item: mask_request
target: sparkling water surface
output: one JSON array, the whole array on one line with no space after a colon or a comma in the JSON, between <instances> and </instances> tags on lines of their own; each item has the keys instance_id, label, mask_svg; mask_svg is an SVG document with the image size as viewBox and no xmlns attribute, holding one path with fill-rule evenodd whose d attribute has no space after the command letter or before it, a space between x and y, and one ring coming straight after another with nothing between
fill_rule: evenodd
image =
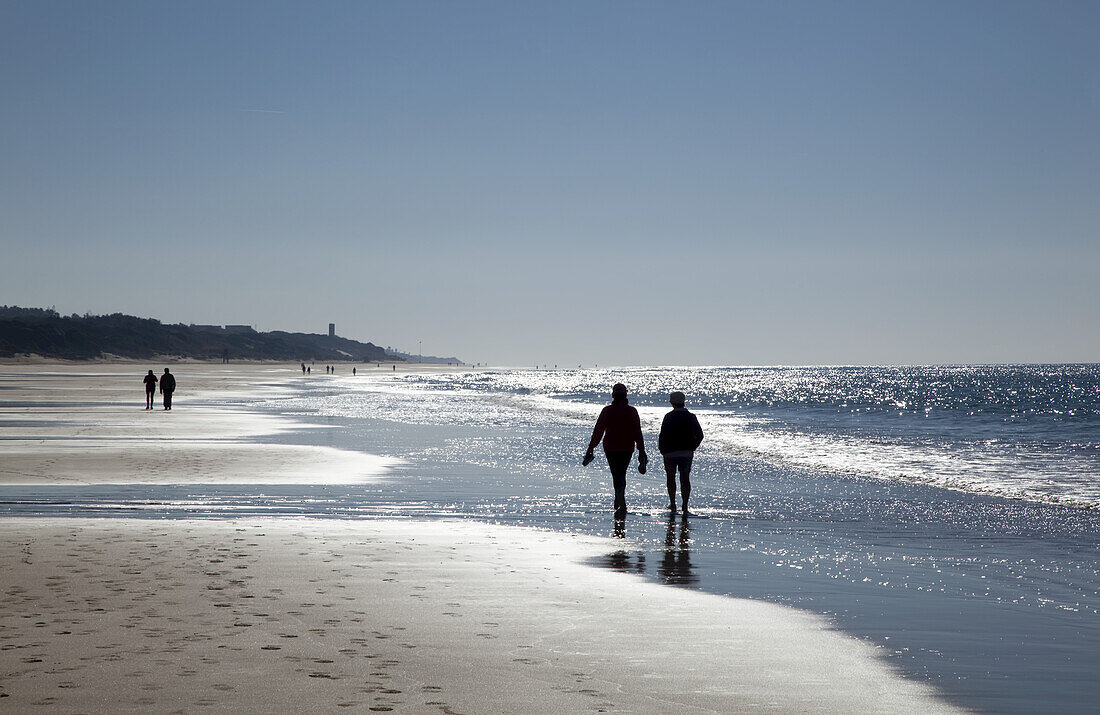
<instances>
[{"instance_id":1,"label":"sparkling water surface","mask_svg":"<svg viewBox=\"0 0 1100 715\"><path fill-rule=\"evenodd\" d=\"M627 382L634 402L656 429L673 389L687 393L692 409L708 422L708 445L733 454L764 457L770 461L863 475L923 482L972 491L1094 507L1100 506L1100 365L1039 366L708 368L646 368L576 371L514 371L406 377L425 389L474 392L530 398L529 404L566 415L586 416L607 400L609 383Z\"/></svg>"}]
</instances>

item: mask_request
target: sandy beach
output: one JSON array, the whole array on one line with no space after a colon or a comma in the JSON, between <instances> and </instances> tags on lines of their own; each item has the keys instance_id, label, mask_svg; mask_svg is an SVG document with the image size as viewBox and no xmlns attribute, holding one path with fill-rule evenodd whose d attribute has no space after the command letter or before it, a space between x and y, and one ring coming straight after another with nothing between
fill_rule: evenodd
<instances>
[{"instance_id":1,"label":"sandy beach","mask_svg":"<svg viewBox=\"0 0 1100 715\"><path fill-rule=\"evenodd\" d=\"M670 587L583 563L622 548L613 540L462 521L368 520L281 518L180 519L7 517L0 520L3 601L0 605L0 707L15 712L377 711L466 713L495 712L953 712L932 689L898 676L874 647L833 629L826 619L787 607ZM0 369L0 484L85 484L324 483L377 479L385 474L386 460L344 450L254 443L254 437L290 427L285 421L232 408L188 403L194 395L261 395L293 377L288 366L178 365L180 388L172 413L142 410L141 367L132 365L2 365Z\"/></svg>"},{"instance_id":2,"label":"sandy beach","mask_svg":"<svg viewBox=\"0 0 1100 715\"><path fill-rule=\"evenodd\" d=\"M107 363L35 362L0 364L3 381L0 432L3 448L0 484L146 484L193 483L339 483L366 479L381 472L390 461L361 453L314 446L256 444L249 439L305 426L301 424L233 407L213 407L201 401L211 398L226 402L259 399L278 392L278 382L299 375L296 364L244 363L229 365L205 363L172 364L169 369L180 379L171 413L164 411L159 393L153 410L144 410L143 363Z\"/></svg>"}]
</instances>

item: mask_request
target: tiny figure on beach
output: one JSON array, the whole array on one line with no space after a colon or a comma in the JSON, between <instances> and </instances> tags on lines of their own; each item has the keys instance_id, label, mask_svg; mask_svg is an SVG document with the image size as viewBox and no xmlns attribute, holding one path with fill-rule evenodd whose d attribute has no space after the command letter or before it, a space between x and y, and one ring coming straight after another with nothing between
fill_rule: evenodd
<instances>
[{"instance_id":1,"label":"tiny figure on beach","mask_svg":"<svg viewBox=\"0 0 1100 715\"><path fill-rule=\"evenodd\" d=\"M626 515L625 491L627 471L636 445L639 453L638 468L640 473L645 473L648 460L642 435L639 415L636 409L628 403L626 385L617 382L612 389L612 403L604 407L596 423L582 464L587 466L594 458L594 449L602 440L605 454L612 477L615 494L614 507L616 518Z\"/></svg>"},{"instance_id":2,"label":"tiny figure on beach","mask_svg":"<svg viewBox=\"0 0 1100 715\"><path fill-rule=\"evenodd\" d=\"M356 369L357 368L353 367L353 376L356 376Z\"/></svg>"},{"instance_id":3,"label":"tiny figure on beach","mask_svg":"<svg viewBox=\"0 0 1100 715\"><path fill-rule=\"evenodd\" d=\"M302 374L306 374L307 370L306 366L303 361L303 363L301 363L301 368Z\"/></svg>"},{"instance_id":4,"label":"tiny figure on beach","mask_svg":"<svg viewBox=\"0 0 1100 715\"><path fill-rule=\"evenodd\" d=\"M173 393L176 388L176 381L174 377L170 372L168 368L164 368L164 373L160 379L160 390L163 396L164 410L172 410L172 397Z\"/></svg>"},{"instance_id":5,"label":"tiny figure on beach","mask_svg":"<svg viewBox=\"0 0 1100 715\"><path fill-rule=\"evenodd\" d=\"M146 398L146 410L152 410L153 408L154 397L157 390L157 386L158 380L151 368L143 380L145 386Z\"/></svg>"},{"instance_id":6,"label":"tiny figure on beach","mask_svg":"<svg viewBox=\"0 0 1100 715\"><path fill-rule=\"evenodd\" d=\"M696 416L685 408L686 399L682 392L677 391L670 393L669 400L674 409L665 415L658 440L658 447L663 458L666 475L666 484L669 497L669 511L676 512L676 476L678 470L684 515L688 514L688 502L691 490L690 475L694 452L703 440L703 432Z\"/></svg>"},{"instance_id":7,"label":"tiny figure on beach","mask_svg":"<svg viewBox=\"0 0 1100 715\"><path fill-rule=\"evenodd\" d=\"M307 372L307 374L311 374L311 367L313 366L307 366L306 370Z\"/></svg>"}]
</instances>

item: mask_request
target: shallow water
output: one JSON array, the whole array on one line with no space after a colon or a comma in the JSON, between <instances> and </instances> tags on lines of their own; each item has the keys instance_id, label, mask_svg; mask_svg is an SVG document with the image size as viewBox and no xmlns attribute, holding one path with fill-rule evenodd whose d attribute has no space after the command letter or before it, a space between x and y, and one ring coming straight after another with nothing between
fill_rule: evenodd
<instances>
[{"instance_id":1,"label":"shallow water","mask_svg":"<svg viewBox=\"0 0 1100 715\"><path fill-rule=\"evenodd\" d=\"M459 517L621 538L622 546L595 565L639 573L669 584L723 594L772 600L826 614L841 628L875 643L908 676L933 683L963 706L997 712L1092 712L1100 694L1094 676L1100 663L1100 515L1096 510L940 488L911 478L886 479L854 469L839 471L748 450L731 449L727 439L707 439L693 470L695 517L669 519L660 466L645 476L631 474L628 491L630 512L622 523L611 519L610 486L602 458L586 469L578 464L601 398L531 389L533 381L565 379L533 372L529 375L498 374L468 378L516 383L505 389L455 387L463 378L330 378L296 382L291 396L269 400L261 408L334 427L272 436L269 441L328 445L403 458L404 464L384 479L360 485L13 488L0 489L0 513L211 517L259 514L334 517ZM765 430L747 407L725 406L730 429L742 419L749 430ZM709 436L720 433L712 412L698 410ZM641 407L651 421L663 412L654 397ZM856 426L869 432L879 429L874 420ZM860 439L854 428L844 438ZM896 427L911 439L911 428Z\"/></svg>"}]
</instances>

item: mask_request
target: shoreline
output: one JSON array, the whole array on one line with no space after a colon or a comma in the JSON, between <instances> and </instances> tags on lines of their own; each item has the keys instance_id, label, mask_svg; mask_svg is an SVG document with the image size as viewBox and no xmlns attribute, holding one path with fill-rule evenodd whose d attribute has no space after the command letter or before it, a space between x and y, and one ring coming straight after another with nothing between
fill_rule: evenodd
<instances>
[{"instance_id":1,"label":"shoreline","mask_svg":"<svg viewBox=\"0 0 1100 715\"><path fill-rule=\"evenodd\" d=\"M12 576L0 614L0 696L21 710L149 709L159 711L196 708L282 710L296 702L304 709L355 705L421 712L625 710L644 711L956 711L929 686L902 678L872 645L837 631L823 618L789 607L678 589L579 562L622 548L612 540L469 522L275 518L172 520L11 516L0 520L2 562ZM159 483L209 484L178 455L206 450L213 431L245 444L279 426L301 428L286 417L265 425L246 421L231 408L175 401L179 410L159 415L184 434L163 434L134 403L140 376L122 365L80 388L91 405L81 414L79 431L149 430L177 455ZM72 471L89 484L119 483L103 477L112 467L125 475L122 456L108 454L86 433L72 444ZM184 388L241 398L233 366L211 365L203 376L187 375ZM275 445L250 443L259 458L240 467L260 484L270 483ZM148 450L148 440L114 433L104 439L123 453ZM16 439L0 441L8 470ZM327 467L309 458L300 464L316 475ZM56 457L56 440L44 440L42 449ZM31 418L2 429L24 432ZM49 408L42 422L64 422ZM38 484L59 483L45 470ZM52 378L64 392L71 377ZM61 439L73 425L55 425ZM497 628L512 628L503 643ZM261 380L261 391L279 380Z\"/></svg>"}]
</instances>

